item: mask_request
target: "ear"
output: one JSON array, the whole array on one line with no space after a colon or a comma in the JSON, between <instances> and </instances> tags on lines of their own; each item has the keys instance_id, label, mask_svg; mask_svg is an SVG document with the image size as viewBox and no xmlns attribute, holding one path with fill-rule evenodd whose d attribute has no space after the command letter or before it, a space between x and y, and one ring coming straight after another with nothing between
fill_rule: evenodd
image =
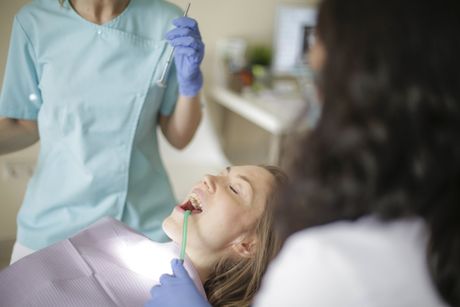
<instances>
[{"instance_id":1,"label":"ear","mask_svg":"<svg viewBox=\"0 0 460 307\"><path fill-rule=\"evenodd\" d=\"M254 254L256 250L257 246L257 242L255 234L254 235L246 236L235 242L232 246L232 248L237 255L244 258L251 258Z\"/></svg>"}]
</instances>

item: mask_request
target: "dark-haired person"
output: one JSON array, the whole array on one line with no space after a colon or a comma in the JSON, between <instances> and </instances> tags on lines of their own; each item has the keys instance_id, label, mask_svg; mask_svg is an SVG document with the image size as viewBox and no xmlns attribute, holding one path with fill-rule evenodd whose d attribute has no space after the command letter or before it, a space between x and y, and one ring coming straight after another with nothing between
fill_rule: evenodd
<instances>
[{"instance_id":1,"label":"dark-haired person","mask_svg":"<svg viewBox=\"0 0 460 307\"><path fill-rule=\"evenodd\" d=\"M161 223L176 202L158 150L157 127L175 148L184 148L191 140L201 120L200 93L203 82L200 65L204 55L204 48L196 20L185 17L178 7L164 0L33 0L19 11L14 18L10 46L0 100L0 155L17 151L40 141L40 150L36 169L29 183L17 220L18 230L11 262L70 236L108 214L158 241L167 240L161 228ZM175 63L172 67L165 87L157 85L166 63L170 49L168 42L175 47Z\"/></svg>"},{"instance_id":2,"label":"dark-haired person","mask_svg":"<svg viewBox=\"0 0 460 307\"><path fill-rule=\"evenodd\" d=\"M288 306L425 307L460 306L460 34L460 4L455 0L428 1L370 0L324 0L320 7L317 31L317 42L311 51L311 62L316 74L323 105L322 116L315 130L298 143L289 174L291 183L281 195L275 221L283 237L290 236L279 255L270 266L255 301L254 306ZM165 296L174 289L167 284L153 293L154 297ZM193 285L183 282L183 289ZM206 306L202 303L188 306Z\"/></svg>"},{"instance_id":3,"label":"dark-haired person","mask_svg":"<svg viewBox=\"0 0 460 307\"><path fill-rule=\"evenodd\" d=\"M256 301L256 306L315 306L416 307L460 306L460 58L460 5L458 1L340 0L324 0L318 17L317 42L310 56L319 75L318 86L323 98L322 117L313 133L300 142L290 172L291 184L281 196L277 222L284 236L305 229L291 236L285 244L282 252L270 267Z\"/></svg>"}]
</instances>

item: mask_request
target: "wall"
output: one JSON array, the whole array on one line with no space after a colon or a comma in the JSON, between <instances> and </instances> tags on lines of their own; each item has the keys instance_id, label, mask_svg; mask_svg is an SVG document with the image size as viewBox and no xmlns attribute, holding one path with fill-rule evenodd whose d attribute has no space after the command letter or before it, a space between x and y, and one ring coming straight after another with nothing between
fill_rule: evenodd
<instances>
[{"instance_id":1,"label":"wall","mask_svg":"<svg viewBox=\"0 0 460 307\"><path fill-rule=\"evenodd\" d=\"M203 65L203 69L205 77L205 88L209 89L212 84L213 71L212 66L215 61L215 42L222 37L244 37L250 42L271 45L276 5L282 3L303 4L317 2L313 0L286 0L282 1L268 0L194 0L191 7L190 16L198 19L206 47L206 55ZM22 200L27 182L25 178L5 180L5 164L16 162L30 164L34 163L39 146L37 145L23 151L10 155L0 157L0 241L9 238L15 238L15 216ZM0 71L3 72L8 48L8 44L11 27L11 22L15 12L27 1L23 0L2 0L0 4ZM219 121L221 115L218 109L212 111L214 121ZM187 0L173 0L173 2L182 7L186 6ZM0 82L3 78L3 73L0 73Z\"/></svg>"},{"instance_id":2,"label":"wall","mask_svg":"<svg viewBox=\"0 0 460 307\"><path fill-rule=\"evenodd\" d=\"M215 61L215 44L218 39L224 37L241 37L246 39L250 42L271 45L272 39L276 6L283 3L294 4L300 4L315 3L315 0L227 0L193 0L189 15L198 20L204 41L206 45L206 59L204 60L203 69L207 78L207 86L211 86L213 73L212 66ZM187 0L172 0L172 2L184 8L188 2Z\"/></svg>"}]
</instances>

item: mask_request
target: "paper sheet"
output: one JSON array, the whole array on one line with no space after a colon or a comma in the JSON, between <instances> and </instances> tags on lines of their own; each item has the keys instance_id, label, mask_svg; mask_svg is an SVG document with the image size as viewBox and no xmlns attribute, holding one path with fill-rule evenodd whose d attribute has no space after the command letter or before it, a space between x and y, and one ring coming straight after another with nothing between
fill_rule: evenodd
<instances>
[{"instance_id":1,"label":"paper sheet","mask_svg":"<svg viewBox=\"0 0 460 307\"><path fill-rule=\"evenodd\" d=\"M157 243L152 241L121 223L111 218L104 218L75 236L30 255L22 259L0 272L0 306L14 307L19 306L101 306L143 306L150 296L149 292L152 286L158 283L159 277L165 273L171 274L170 260L179 257L179 247L173 243ZM187 258L184 264L201 293L205 295L197 273Z\"/></svg>"}]
</instances>

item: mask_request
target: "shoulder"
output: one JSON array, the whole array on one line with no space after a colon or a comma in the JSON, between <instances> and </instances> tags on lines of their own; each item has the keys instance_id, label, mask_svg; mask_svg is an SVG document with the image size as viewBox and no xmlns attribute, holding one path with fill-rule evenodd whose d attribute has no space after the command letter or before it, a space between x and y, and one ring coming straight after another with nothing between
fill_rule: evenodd
<instances>
[{"instance_id":1,"label":"shoulder","mask_svg":"<svg viewBox=\"0 0 460 307\"><path fill-rule=\"evenodd\" d=\"M161 8L162 12L163 13L172 16L176 17L183 15L183 11L181 8L174 4L167 1L161 0L157 0L154 2L156 2L159 8Z\"/></svg>"},{"instance_id":2,"label":"shoulder","mask_svg":"<svg viewBox=\"0 0 460 307\"><path fill-rule=\"evenodd\" d=\"M142 10L146 13L149 12L157 16L162 17L166 19L172 19L180 16L184 13L182 9L176 5L167 1L161 0L131 0L136 2L132 4L137 8Z\"/></svg>"},{"instance_id":3,"label":"shoulder","mask_svg":"<svg viewBox=\"0 0 460 307\"><path fill-rule=\"evenodd\" d=\"M302 231L294 235L287 241L280 254L269 267L261 293L260 303L281 299L270 294L277 288L281 288L290 301L290 305L295 305L301 302L316 306L388 306L388 298L393 298L404 288L402 300L418 306L441 306L430 280L430 276L426 266L425 253L427 241L427 236L424 222L419 219L410 219L391 222L384 222L368 217L354 222L339 222Z\"/></svg>"},{"instance_id":4,"label":"shoulder","mask_svg":"<svg viewBox=\"0 0 460 307\"><path fill-rule=\"evenodd\" d=\"M148 37L154 40L161 40L164 38L164 34L172 27L171 20L184 14L178 6L163 0L130 0L132 1L129 7L129 13L127 16L139 26L136 31L143 36Z\"/></svg>"},{"instance_id":5,"label":"shoulder","mask_svg":"<svg viewBox=\"0 0 460 307\"><path fill-rule=\"evenodd\" d=\"M41 16L50 14L58 12L62 7L58 0L33 0L25 5L17 12L16 17L22 21L24 21L30 18L36 18Z\"/></svg>"},{"instance_id":6,"label":"shoulder","mask_svg":"<svg viewBox=\"0 0 460 307\"><path fill-rule=\"evenodd\" d=\"M37 32L39 28L41 28L48 24L53 23L53 18L63 14L65 8L61 6L58 0L34 0L29 3L25 5L16 13L15 18L15 22L19 24L25 32Z\"/></svg>"},{"instance_id":7,"label":"shoulder","mask_svg":"<svg viewBox=\"0 0 460 307\"><path fill-rule=\"evenodd\" d=\"M355 242L363 245L376 240L383 241L390 240L394 243L393 239L397 239L405 241L410 240L423 240L427 235L425 225L422 219L416 218L401 219L394 221L382 221L374 217L367 216L356 221L345 221L337 222L326 225L315 227L301 231L293 235L288 241L291 244L295 245L305 240L320 242L340 248L343 244Z\"/></svg>"},{"instance_id":8,"label":"shoulder","mask_svg":"<svg viewBox=\"0 0 460 307\"><path fill-rule=\"evenodd\" d=\"M385 222L372 217L366 217L353 222L348 221L334 223L302 231L292 236L285 245L286 254L295 251L305 253L310 257L318 256L316 259L322 261L324 256L339 258L341 262L345 262L357 272L377 266L381 267L386 266L389 270L397 269L398 265L402 265L407 262L412 262L416 257L418 261L423 261L428 235L423 220L416 218Z\"/></svg>"}]
</instances>

